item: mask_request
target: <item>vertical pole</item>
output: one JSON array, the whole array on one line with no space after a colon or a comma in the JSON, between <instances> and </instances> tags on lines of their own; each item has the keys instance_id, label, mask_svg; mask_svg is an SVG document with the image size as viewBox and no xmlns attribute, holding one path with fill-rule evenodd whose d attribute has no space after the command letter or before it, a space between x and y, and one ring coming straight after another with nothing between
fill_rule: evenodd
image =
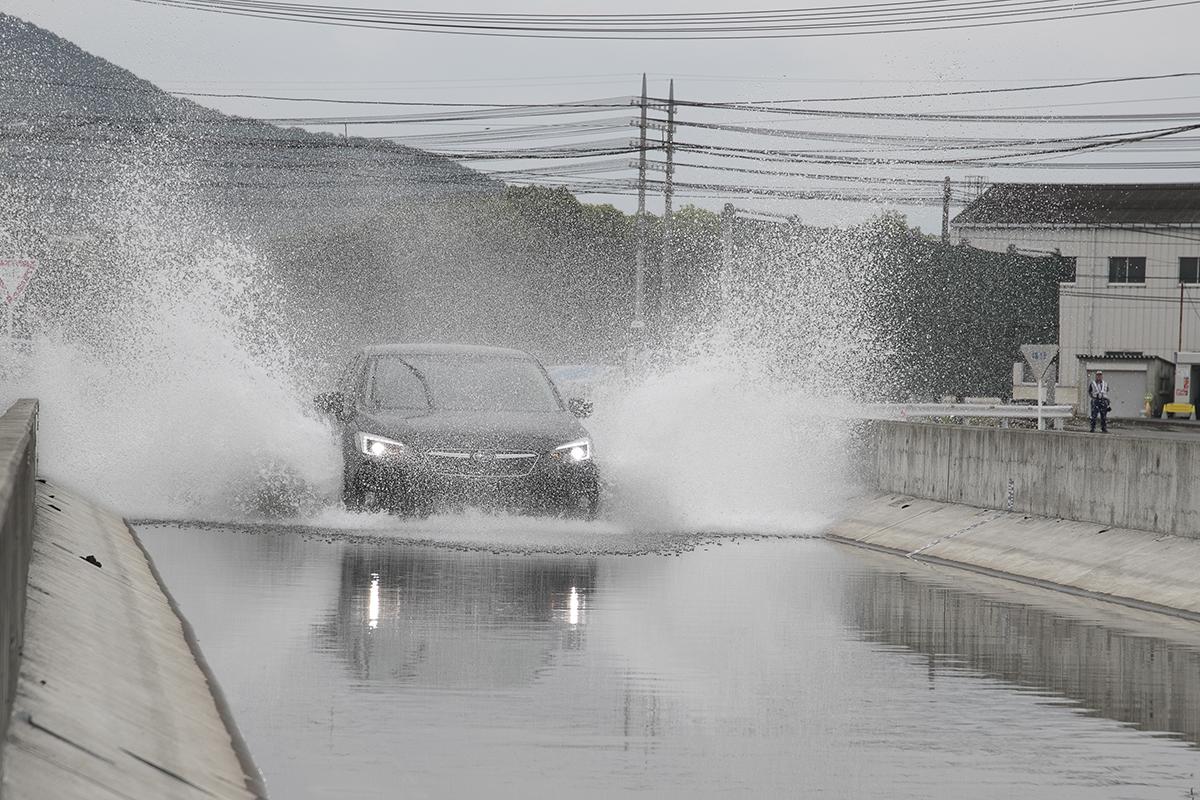
<instances>
[{"instance_id":1,"label":"vertical pole","mask_svg":"<svg viewBox=\"0 0 1200 800\"><path fill-rule=\"evenodd\" d=\"M638 191L638 202L636 222L637 250L636 254L634 306L631 327L639 332L645 328L644 308L645 304L646 209L647 139L647 77L643 73L642 88L640 102Z\"/></svg>"},{"instance_id":2,"label":"vertical pole","mask_svg":"<svg viewBox=\"0 0 1200 800\"><path fill-rule=\"evenodd\" d=\"M8 368L15 371L17 361L16 360L17 351L15 339L14 312L14 302L6 302L7 324L7 354L9 363Z\"/></svg>"},{"instance_id":3,"label":"vertical pole","mask_svg":"<svg viewBox=\"0 0 1200 800\"><path fill-rule=\"evenodd\" d=\"M663 236L661 262L661 287L660 316L665 324L670 312L673 296L672 254L673 202L674 151L673 142L675 114L674 83L673 78L670 82L665 147L665 172L664 195Z\"/></svg>"},{"instance_id":4,"label":"vertical pole","mask_svg":"<svg viewBox=\"0 0 1200 800\"><path fill-rule=\"evenodd\" d=\"M1177 359L1179 358L1178 353L1182 352L1183 340L1184 303L1184 284L1181 277L1180 284L1179 313L1179 333L1177 353Z\"/></svg>"},{"instance_id":5,"label":"vertical pole","mask_svg":"<svg viewBox=\"0 0 1200 800\"><path fill-rule=\"evenodd\" d=\"M1045 430L1044 420L1042 415L1043 411L1044 394L1043 387L1043 379L1039 376L1037 383L1038 406L1037 427L1038 430Z\"/></svg>"},{"instance_id":6,"label":"vertical pole","mask_svg":"<svg viewBox=\"0 0 1200 800\"><path fill-rule=\"evenodd\" d=\"M719 315L722 322L727 322L732 298L731 277L733 261L733 230L736 211L734 204L726 202L721 215L721 255L718 276L719 300L720 304Z\"/></svg>"},{"instance_id":7,"label":"vertical pole","mask_svg":"<svg viewBox=\"0 0 1200 800\"><path fill-rule=\"evenodd\" d=\"M951 180L950 176L946 176L944 181L943 202L942 227L942 241L945 245L950 243L950 231L949 226L950 214Z\"/></svg>"}]
</instances>

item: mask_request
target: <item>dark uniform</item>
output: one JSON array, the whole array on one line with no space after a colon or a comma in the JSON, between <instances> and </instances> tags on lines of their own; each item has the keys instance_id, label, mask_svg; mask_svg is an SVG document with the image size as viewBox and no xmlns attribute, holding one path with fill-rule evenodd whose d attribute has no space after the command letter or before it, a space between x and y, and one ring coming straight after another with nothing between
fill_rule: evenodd
<instances>
[{"instance_id":1,"label":"dark uniform","mask_svg":"<svg viewBox=\"0 0 1200 800\"><path fill-rule=\"evenodd\" d=\"M1099 416L1102 432L1107 432L1107 417L1110 407L1108 396L1109 387L1106 381L1104 381L1101 374L1097 379L1093 379L1089 384L1088 393L1091 400L1090 411L1091 432L1095 432L1097 419Z\"/></svg>"}]
</instances>

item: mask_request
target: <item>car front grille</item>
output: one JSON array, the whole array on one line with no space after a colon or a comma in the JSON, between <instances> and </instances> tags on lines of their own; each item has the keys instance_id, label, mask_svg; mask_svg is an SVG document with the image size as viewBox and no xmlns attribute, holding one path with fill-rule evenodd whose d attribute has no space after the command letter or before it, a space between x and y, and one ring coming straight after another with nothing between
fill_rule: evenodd
<instances>
[{"instance_id":1,"label":"car front grille","mask_svg":"<svg viewBox=\"0 0 1200 800\"><path fill-rule=\"evenodd\" d=\"M496 453L484 451L446 451L430 450L425 455L426 463L432 472L439 475L484 478L513 478L526 476L532 472L538 457L535 453Z\"/></svg>"}]
</instances>

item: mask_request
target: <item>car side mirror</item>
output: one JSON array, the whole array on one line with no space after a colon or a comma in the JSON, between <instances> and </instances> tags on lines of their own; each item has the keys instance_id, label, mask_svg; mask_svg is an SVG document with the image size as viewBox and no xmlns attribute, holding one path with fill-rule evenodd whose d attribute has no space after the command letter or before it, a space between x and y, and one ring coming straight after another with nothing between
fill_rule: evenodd
<instances>
[{"instance_id":1,"label":"car side mirror","mask_svg":"<svg viewBox=\"0 0 1200 800\"><path fill-rule=\"evenodd\" d=\"M349 419L350 413L347 395L341 392L334 391L320 394L315 398L315 405L320 412L333 417L339 421L345 421Z\"/></svg>"},{"instance_id":2,"label":"car side mirror","mask_svg":"<svg viewBox=\"0 0 1200 800\"><path fill-rule=\"evenodd\" d=\"M592 412L593 406L592 402L579 398L572 398L568 400L568 410L575 416L581 418L589 417Z\"/></svg>"}]
</instances>

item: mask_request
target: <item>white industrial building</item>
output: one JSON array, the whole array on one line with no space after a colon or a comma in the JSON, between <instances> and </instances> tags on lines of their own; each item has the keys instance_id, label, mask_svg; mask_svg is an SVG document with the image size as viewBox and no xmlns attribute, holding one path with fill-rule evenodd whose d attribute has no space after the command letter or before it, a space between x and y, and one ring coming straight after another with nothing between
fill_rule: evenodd
<instances>
[{"instance_id":1,"label":"white industrial building","mask_svg":"<svg viewBox=\"0 0 1200 800\"><path fill-rule=\"evenodd\" d=\"M1060 256L1059 319L1059 356L1057 402L1086 407L1086 384L1091 371L1102 369L1111 388L1114 416L1137 416L1145 412L1147 396L1153 413L1172 402L1196 404L1195 373L1200 367L1200 184L997 184L990 187L950 223L954 238L979 249ZM1177 377L1175 364L1183 365Z\"/></svg>"}]
</instances>

